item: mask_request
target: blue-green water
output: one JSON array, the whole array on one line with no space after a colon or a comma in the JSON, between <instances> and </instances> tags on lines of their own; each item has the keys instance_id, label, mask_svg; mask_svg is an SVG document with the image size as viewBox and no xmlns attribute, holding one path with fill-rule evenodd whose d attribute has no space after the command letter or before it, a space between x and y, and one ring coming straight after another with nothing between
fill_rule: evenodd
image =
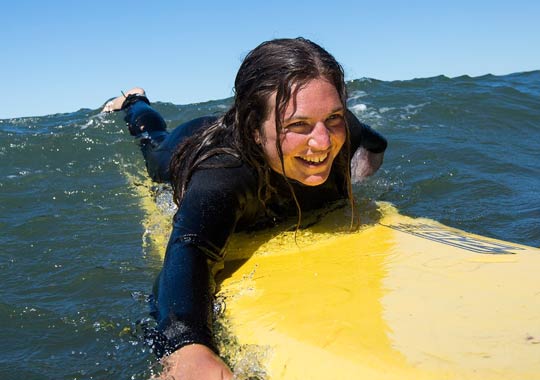
<instances>
[{"instance_id":1,"label":"blue-green water","mask_svg":"<svg viewBox=\"0 0 540 380\"><path fill-rule=\"evenodd\" d=\"M137 321L148 316L145 300L160 265L159 259L146 253L142 243L143 230L137 196L128 185L124 172L142 169L143 163L119 115L100 115L98 110L83 109L73 113L4 120L0 120L0 244L0 295L0 379L147 379L156 362L133 331ZM464 77L452 78L443 77L391 82L363 79L349 83L350 106L360 118L385 135L390 143L383 167L375 177L356 188L358 197L393 202L403 214L433 218L451 226L488 236L534 246L540 245L540 71L501 76ZM225 100L183 106L161 103L156 104L171 126L196 116L222 112L229 102Z\"/></svg>"}]
</instances>

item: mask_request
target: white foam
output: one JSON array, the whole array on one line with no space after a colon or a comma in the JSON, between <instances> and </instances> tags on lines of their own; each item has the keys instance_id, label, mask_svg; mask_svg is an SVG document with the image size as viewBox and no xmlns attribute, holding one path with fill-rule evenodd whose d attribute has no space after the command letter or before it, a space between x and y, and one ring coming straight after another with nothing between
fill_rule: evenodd
<instances>
[{"instance_id":1,"label":"white foam","mask_svg":"<svg viewBox=\"0 0 540 380\"><path fill-rule=\"evenodd\" d=\"M359 103L361 104L357 104L350 107L350 111L351 110L356 113L361 113L366 111L367 110L367 106L365 104Z\"/></svg>"},{"instance_id":2,"label":"white foam","mask_svg":"<svg viewBox=\"0 0 540 380\"><path fill-rule=\"evenodd\" d=\"M358 90L356 91L355 91L351 94L350 95L348 100L351 101L353 101L360 98L365 97L368 95L367 92L366 92L362 90Z\"/></svg>"},{"instance_id":3,"label":"white foam","mask_svg":"<svg viewBox=\"0 0 540 380\"><path fill-rule=\"evenodd\" d=\"M81 129L85 129L94 124L94 119L90 118L86 124L81 127Z\"/></svg>"}]
</instances>

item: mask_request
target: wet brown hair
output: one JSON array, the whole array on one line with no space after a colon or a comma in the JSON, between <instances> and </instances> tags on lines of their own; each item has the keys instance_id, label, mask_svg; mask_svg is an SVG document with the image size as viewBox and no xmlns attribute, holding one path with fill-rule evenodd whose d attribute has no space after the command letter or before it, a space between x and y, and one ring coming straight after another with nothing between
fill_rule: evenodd
<instances>
[{"instance_id":1,"label":"wet brown hair","mask_svg":"<svg viewBox=\"0 0 540 380\"><path fill-rule=\"evenodd\" d=\"M313 79L323 78L333 85L336 89L344 108L346 108L347 92L342 68L332 55L315 43L303 38L277 39L264 42L247 54L239 69L235 80L234 93L234 103L223 117L200 133L189 138L180 145L173 155L170 166L175 203L180 206L192 174L201 163L214 155L226 153L238 158L256 170L258 177L258 198L264 205L275 190L269 182L270 169L261 146L255 142L254 137L258 133L265 139L261 126L271 112L268 105L270 97L276 93L275 114L276 135L280 135L282 128L282 120L287 105L297 90ZM350 160L350 135L347 127L346 141L333 164L341 173L350 203L354 210L349 164ZM301 220L301 209L293 189L284 170L283 155L279 137L275 142L285 177L298 210L298 226Z\"/></svg>"}]
</instances>

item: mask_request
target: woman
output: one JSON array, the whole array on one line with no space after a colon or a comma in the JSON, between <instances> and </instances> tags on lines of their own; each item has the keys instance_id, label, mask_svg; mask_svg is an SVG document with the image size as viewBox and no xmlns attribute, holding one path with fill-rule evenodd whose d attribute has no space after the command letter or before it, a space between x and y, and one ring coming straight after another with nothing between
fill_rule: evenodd
<instances>
[{"instance_id":1,"label":"woman","mask_svg":"<svg viewBox=\"0 0 540 380\"><path fill-rule=\"evenodd\" d=\"M319 208L338 199L348 199L353 207L352 182L371 174L381 165L386 143L385 139L355 118L346 107L346 90L342 68L329 53L313 42L298 38L273 40L261 44L246 56L236 77L234 103L222 118L200 118L184 124L169 133L161 116L151 108L143 90L136 88L108 103L103 111L124 110L130 131L139 141L150 176L156 181L171 181L178 207L162 270L156 282L155 297L158 332L154 338L154 348L165 364L164 376L177 376L182 379L213 379L232 378L230 371L216 354L211 328L212 281L210 266L223 259L227 241L233 232L267 225L290 215L293 209L300 223L301 211Z\"/></svg>"}]
</instances>

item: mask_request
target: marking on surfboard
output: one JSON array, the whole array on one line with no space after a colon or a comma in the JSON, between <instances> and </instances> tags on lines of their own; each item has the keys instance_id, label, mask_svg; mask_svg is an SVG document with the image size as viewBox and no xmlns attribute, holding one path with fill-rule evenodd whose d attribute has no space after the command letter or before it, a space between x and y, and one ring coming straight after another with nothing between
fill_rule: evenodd
<instances>
[{"instance_id":1,"label":"marking on surfboard","mask_svg":"<svg viewBox=\"0 0 540 380\"><path fill-rule=\"evenodd\" d=\"M431 225L427 224L412 224L401 223L389 225L381 224L384 226L416 236L477 253L502 254L512 254L525 249L513 245L485 240L461 234Z\"/></svg>"}]
</instances>

